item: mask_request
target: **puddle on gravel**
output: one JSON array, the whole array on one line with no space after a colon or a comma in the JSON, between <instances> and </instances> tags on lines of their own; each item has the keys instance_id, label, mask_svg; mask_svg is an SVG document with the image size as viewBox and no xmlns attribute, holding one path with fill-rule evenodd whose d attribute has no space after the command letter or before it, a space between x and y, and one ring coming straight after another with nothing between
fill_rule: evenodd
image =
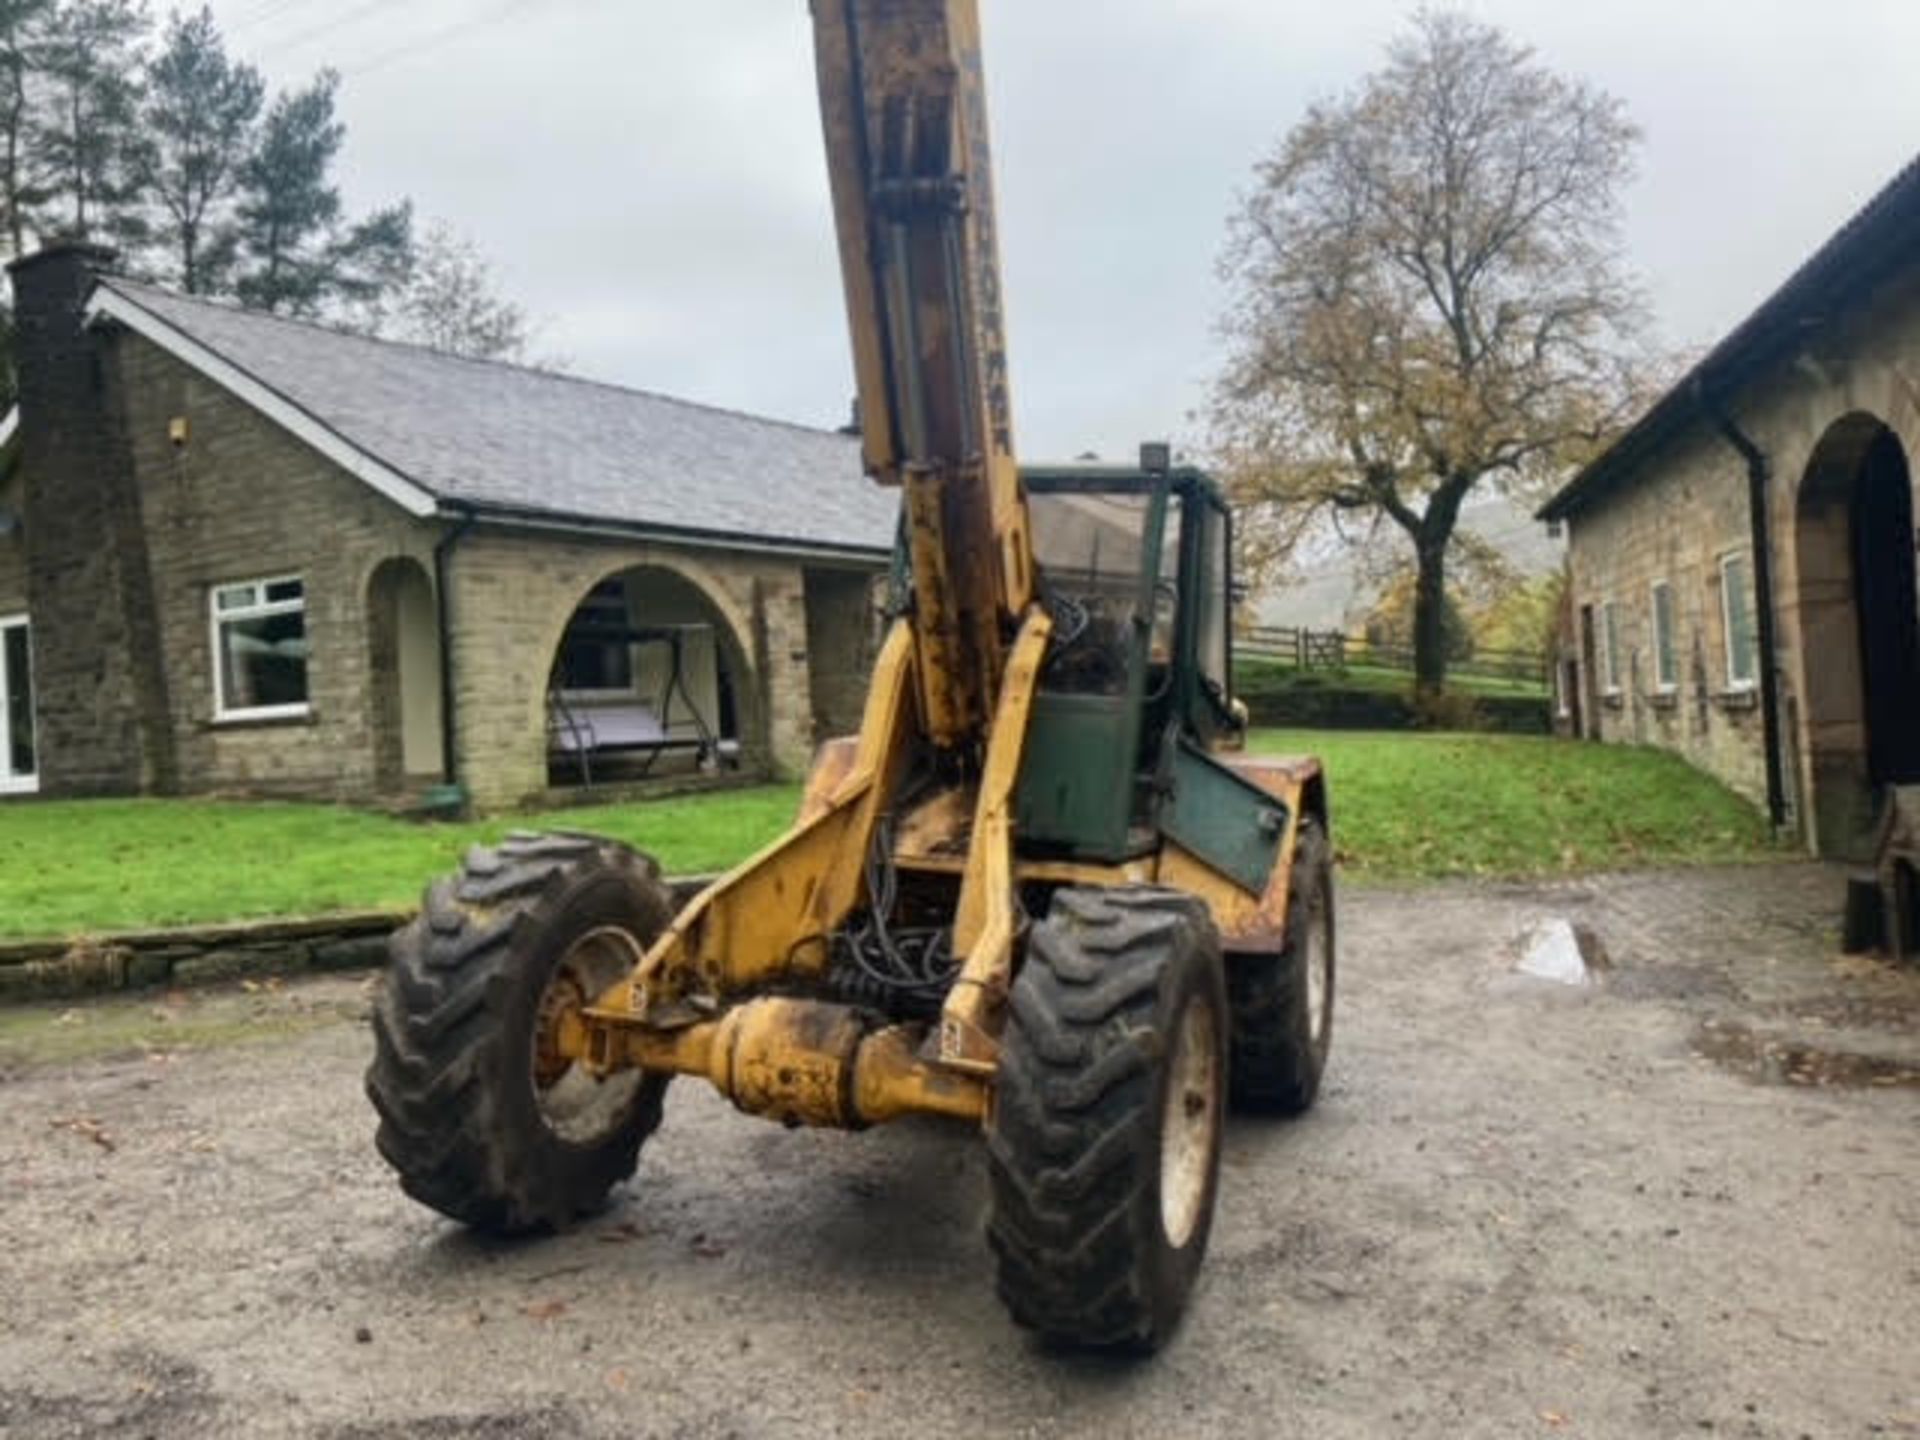
<instances>
[{"instance_id":1,"label":"puddle on gravel","mask_svg":"<svg viewBox=\"0 0 1920 1440\"><path fill-rule=\"evenodd\" d=\"M1709 1019L1698 1028L1692 1042L1694 1052L1755 1083L1860 1089L1871 1088L1920 1089L1920 1067L1883 1057L1826 1049L1795 1039L1764 1035L1741 1023Z\"/></svg>"},{"instance_id":2,"label":"puddle on gravel","mask_svg":"<svg viewBox=\"0 0 1920 1440\"><path fill-rule=\"evenodd\" d=\"M1516 944L1517 956L1514 967L1518 973L1533 978L1573 986L1595 986L1609 963L1605 951L1594 931L1587 926L1574 924L1563 917L1549 917L1533 924L1521 934Z\"/></svg>"}]
</instances>

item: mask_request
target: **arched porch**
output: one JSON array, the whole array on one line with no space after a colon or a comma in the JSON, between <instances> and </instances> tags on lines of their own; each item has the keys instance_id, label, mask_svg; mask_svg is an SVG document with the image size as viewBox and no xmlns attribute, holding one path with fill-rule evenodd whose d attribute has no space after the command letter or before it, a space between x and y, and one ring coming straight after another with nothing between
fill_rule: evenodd
<instances>
[{"instance_id":1,"label":"arched porch","mask_svg":"<svg viewBox=\"0 0 1920 1440\"><path fill-rule=\"evenodd\" d=\"M764 725L746 643L718 601L689 576L657 564L637 564L614 570L593 582L578 599L553 645L546 689L548 783L565 787L730 770L765 754Z\"/></svg>"},{"instance_id":2,"label":"arched porch","mask_svg":"<svg viewBox=\"0 0 1920 1440\"><path fill-rule=\"evenodd\" d=\"M1798 618L1807 823L1820 854L1837 859L1869 858L1882 786L1920 780L1920 598L1916 597L1912 477L1906 450L1894 430L1875 414L1855 410L1823 431L1804 472L1795 502L1793 539L1798 579Z\"/></svg>"}]
</instances>

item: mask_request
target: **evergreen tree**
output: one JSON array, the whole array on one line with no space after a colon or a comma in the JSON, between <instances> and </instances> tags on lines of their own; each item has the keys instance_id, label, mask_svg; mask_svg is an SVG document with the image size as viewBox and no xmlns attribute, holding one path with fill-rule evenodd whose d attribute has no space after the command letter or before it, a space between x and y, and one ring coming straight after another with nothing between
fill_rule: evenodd
<instances>
[{"instance_id":1,"label":"evergreen tree","mask_svg":"<svg viewBox=\"0 0 1920 1440\"><path fill-rule=\"evenodd\" d=\"M378 212L351 226L342 226L340 194L330 174L345 132L334 111L339 75L325 70L305 89L279 95L269 110L256 146L240 169L238 215L242 270L235 288L244 303L263 309L309 316L333 302L362 302L404 280L412 258L411 209L404 203Z\"/></svg>"},{"instance_id":2,"label":"evergreen tree","mask_svg":"<svg viewBox=\"0 0 1920 1440\"><path fill-rule=\"evenodd\" d=\"M25 253L31 228L46 197L33 144L36 101L43 98L42 70L47 58L46 47L54 10L54 0L0 0L0 219L11 257Z\"/></svg>"},{"instance_id":3,"label":"evergreen tree","mask_svg":"<svg viewBox=\"0 0 1920 1440\"><path fill-rule=\"evenodd\" d=\"M340 320L382 305L388 298L404 293L416 269L417 253L411 201L402 201L367 215L334 240L328 248L328 280L332 313Z\"/></svg>"},{"instance_id":4,"label":"evergreen tree","mask_svg":"<svg viewBox=\"0 0 1920 1440\"><path fill-rule=\"evenodd\" d=\"M324 249L338 224L342 202L329 174L345 133L333 110L338 75L324 70L305 90L280 93L269 109L256 146L238 170L240 243L246 258L236 289L243 301L260 309L311 312L324 290Z\"/></svg>"},{"instance_id":5,"label":"evergreen tree","mask_svg":"<svg viewBox=\"0 0 1920 1440\"><path fill-rule=\"evenodd\" d=\"M35 104L30 64L23 69L24 103L31 117L27 133L33 154L22 174L36 176L45 200L41 231L137 249L143 237L132 137L141 99L140 61L150 22L137 0L67 0L48 11L37 67L45 92Z\"/></svg>"},{"instance_id":6,"label":"evergreen tree","mask_svg":"<svg viewBox=\"0 0 1920 1440\"><path fill-rule=\"evenodd\" d=\"M162 49L148 68L146 97L140 112L141 141L136 151L137 169L146 198L155 208L157 246L165 274L189 294L217 293L225 288L238 257L241 234L235 203L264 99L264 84L257 69L229 59L209 8L190 17L172 16Z\"/></svg>"}]
</instances>

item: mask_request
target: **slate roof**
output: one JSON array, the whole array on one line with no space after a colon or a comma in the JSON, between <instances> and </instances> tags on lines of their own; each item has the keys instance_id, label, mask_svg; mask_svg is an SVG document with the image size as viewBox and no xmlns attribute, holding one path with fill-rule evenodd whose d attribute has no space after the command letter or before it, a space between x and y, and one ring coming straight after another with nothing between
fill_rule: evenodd
<instances>
[{"instance_id":1,"label":"slate roof","mask_svg":"<svg viewBox=\"0 0 1920 1440\"><path fill-rule=\"evenodd\" d=\"M1539 510L1539 519L1565 519L1633 476L1637 465L1760 372L1804 344L1809 333L1914 260L1914 236L1920 232L1920 157L1913 159L1804 262L1767 300L1726 336L1612 446L1580 472Z\"/></svg>"},{"instance_id":2,"label":"slate roof","mask_svg":"<svg viewBox=\"0 0 1920 1440\"><path fill-rule=\"evenodd\" d=\"M601 383L498 362L463 359L412 345L373 340L109 276L99 283L122 300L200 345L318 422L346 444L416 484L449 510L471 508L493 515L561 519L618 528L882 552L892 546L898 497L863 476L857 438Z\"/></svg>"}]
</instances>

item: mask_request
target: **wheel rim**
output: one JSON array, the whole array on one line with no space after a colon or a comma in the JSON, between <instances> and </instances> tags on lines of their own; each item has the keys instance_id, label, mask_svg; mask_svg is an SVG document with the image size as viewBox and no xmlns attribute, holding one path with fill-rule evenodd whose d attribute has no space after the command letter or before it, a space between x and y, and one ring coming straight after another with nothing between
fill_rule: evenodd
<instances>
[{"instance_id":1,"label":"wheel rim","mask_svg":"<svg viewBox=\"0 0 1920 1440\"><path fill-rule=\"evenodd\" d=\"M1200 1224L1210 1186L1213 1158L1217 1147L1221 1113L1219 1089L1219 1042L1214 1013L1200 995L1190 999L1181 1017L1168 1065L1169 1071L1161 1133L1160 1209L1168 1241L1176 1248L1186 1245Z\"/></svg>"},{"instance_id":2,"label":"wheel rim","mask_svg":"<svg viewBox=\"0 0 1920 1440\"><path fill-rule=\"evenodd\" d=\"M642 955L633 937L625 929L609 926L588 932L571 945L548 979L537 1008L530 1070L537 1109L547 1128L560 1139L574 1145L591 1145L617 1130L626 1121L645 1075L633 1068L602 1077L587 1066L562 1054L558 1036L597 995L629 973Z\"/></svg>"},{"instance_id":3,"label":"wheel rim","mask_svg":"<svg viewBox=\"0 0 1920 1440\"><path fill-rule=\"evenodd\" d=\"M1306 972L1309 1038L1317 1047L1325 1031L1327 1020L1327 1004L1331 987L1331 966L1332 948L1329 942L1327 920L1323 911L1306 929L1304 961Z\"/></svg>"}]
</instances>

